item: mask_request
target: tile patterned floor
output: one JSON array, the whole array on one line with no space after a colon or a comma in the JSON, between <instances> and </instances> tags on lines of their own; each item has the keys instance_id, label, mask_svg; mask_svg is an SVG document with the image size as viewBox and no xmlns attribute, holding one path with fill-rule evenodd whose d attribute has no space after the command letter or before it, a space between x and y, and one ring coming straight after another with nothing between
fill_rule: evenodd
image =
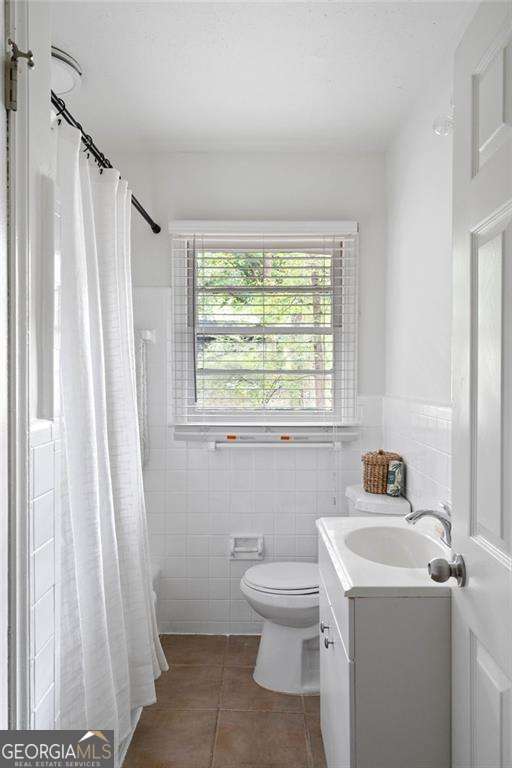
<instances>
[{"instance_id":1,"label":"tile patterned floor","mask_svg":"<svg viewBox=\"0 0 512 768\"><path fill-rule=\"evenodd\" d=\"M125 768L325 768L319 718L319 697L305 697L280 694L261 688L251 679L260 638L237 636L190 636L168 635L162 637L162 643L171 667L157 682L157 703L145 709L141 717L124 764Z\"/></svg>"}]
</instances>

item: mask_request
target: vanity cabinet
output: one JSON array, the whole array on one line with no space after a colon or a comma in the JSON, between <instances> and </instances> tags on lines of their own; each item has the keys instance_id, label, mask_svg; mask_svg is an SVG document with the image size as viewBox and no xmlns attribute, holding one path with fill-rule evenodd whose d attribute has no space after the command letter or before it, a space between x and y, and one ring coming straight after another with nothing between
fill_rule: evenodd
<instances>
[{"instance_id":1,"label":"vanity cabinet","mask_svg":"<svg viewBox=\"0 0 512 768\"><path fill-rule=\"evenodd\" d=\"M320 669L321 725L328 768L450 768L450 596L346 596L325 543L319 540L320 591Z\"/></svg>"}]
</instances>

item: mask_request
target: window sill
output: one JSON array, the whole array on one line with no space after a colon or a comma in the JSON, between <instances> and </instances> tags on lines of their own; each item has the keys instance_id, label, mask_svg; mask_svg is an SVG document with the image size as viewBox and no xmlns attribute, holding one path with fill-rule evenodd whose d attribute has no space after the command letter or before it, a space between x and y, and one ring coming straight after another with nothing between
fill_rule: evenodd
<instances>
[{"instance_id":1,"label":"window sill","mask_svg":"<svg viewBox=\"0 0 512 768\"><path fill-rule=\"evenodd\" d=\"M209 423L199 422L193 423L170 425L175 441L199 442L208 443L212 448L225 446L255 448L285 446L292 447L335 447L346 442L351 442L359 438L359 424L344 425L339 423L320 423L308 422L291 424L287 423Z\"/></svg>"}]
</instances>

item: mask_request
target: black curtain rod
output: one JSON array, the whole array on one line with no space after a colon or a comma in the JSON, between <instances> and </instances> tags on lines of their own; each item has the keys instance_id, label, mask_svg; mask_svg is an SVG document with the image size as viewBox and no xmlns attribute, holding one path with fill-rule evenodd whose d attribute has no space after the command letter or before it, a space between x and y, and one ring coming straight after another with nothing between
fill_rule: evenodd
<instances>
[{"instance_id":1,"label":"black curtain rod","mask_svg":"<svg viewBox=\"0 0 512 768\"><path fill-rule=\"evenodd\" d=\"M56 108L58 117L66 119L66 122L79 130L81 134L81 139L87 150L94 158L101 168L113 168L112 164L96 146L91 136L85 132L82 126L73 116L68 110L64 101L56 95L52 89L51 94L51 103ZM161 226L154 221L134 195L132 195L132 203L135 208L151 227L152 231L156 234L161 232Z\"/></svg>"}]
</instances>

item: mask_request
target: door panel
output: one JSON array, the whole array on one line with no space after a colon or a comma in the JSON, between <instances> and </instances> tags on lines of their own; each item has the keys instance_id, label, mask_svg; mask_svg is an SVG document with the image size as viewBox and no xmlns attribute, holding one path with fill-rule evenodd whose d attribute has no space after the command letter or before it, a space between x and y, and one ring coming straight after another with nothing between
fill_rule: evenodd
<instances>
[{"instance_id":1,"label":"door panel","mask_svg":"<svg viewBox=\"0 0 512 768\"><path fill-rule=\"evenodd\" d=\"M482 3L464 36L456 55L454 92L455 114L453 201L454 235L453 354L453 549L464 556L468 573L467 586L453 590L453 760L455 768L511 768L510 707L512 668L511 450L512 356L512 315L510 307L512 292L512 3Z\"/></svg>"},{"instance_id":2,"label":"door panel","mask_svg":"<svg viewBox=\"0 0 512 768\"><path fill-rule=\"evenodd\" d=\"M490 768L500 768L505 765L509 766L511 761L510 742L511 692L511 681L499 667L474 635L470 632L471 662L470 678L472 682L471 701L472 715L475 726L473 736L473 764Z\"/></svg>"},{"instance_id":3,"label":"door panel","mask_svg":"<svg viewBox=\"0 0 512 768\"><path fill-rule=\"evenodd\" d=\"M512 74L512 46L508 40L498 36L494 44L482 59L473 76L474 95L473 100L475 129L474 134L474 169L476 173L482 166L502 145L510 139L512 131L512 104L509 85Z\"/></svg>"}]
</instances>

